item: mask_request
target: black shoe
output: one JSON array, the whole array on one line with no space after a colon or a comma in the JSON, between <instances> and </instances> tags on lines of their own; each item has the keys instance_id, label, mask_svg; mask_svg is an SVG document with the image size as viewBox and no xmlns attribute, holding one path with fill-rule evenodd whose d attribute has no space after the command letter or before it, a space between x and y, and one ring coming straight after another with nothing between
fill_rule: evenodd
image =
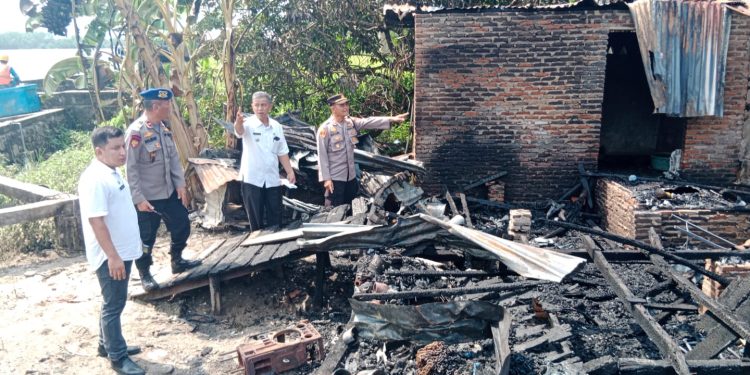
<instances>
[{"instance_id":1,"label":"black shoe","mask_svg":"<svg viewBox=\"0 0 750 375\"><path fill-rule=\"evenodd\" d=\"M158 289L159 287L158 283L155 281L150 273L150 271L146 271L144 272L139 272L143 289L147 292L149 292Z\"/></svg>"},{"instance_id":2,"label":"black shoe","mask_svg":"<svg viewBox=\"0 0 750 375\"><path fill-rule=\"evenodd\" d=\"M116 361L111 361L111 366L117 374L128 375L145 375L145 371L127 356L126 356Z\"/></svg>"},{"instance_id":3,"label":"black shoe","mask_svg":"<svg viewBox=\"0 0 750 375\"><path fill-rule=\"evenodd\" d=\"M141 348L138 346L127 346L127 347L126 351L127 355L133 355L137 354L141 352ZM108 355L104 346L100 344L98 346L97 353L99 357L107 357Z\"/></svg>"},{"instance_id":4,"label":"black shoe","mask_svg":"<svg viewBox=\"0 0 750 375\"><path fill-rule=\"evenodd\" d=\"M171 265L171 270L173 274L184 272L186 270L199 266L202 262L199 260L188 260L181 258L176 260L172 260Z\"/></svg>"}]
</instances>

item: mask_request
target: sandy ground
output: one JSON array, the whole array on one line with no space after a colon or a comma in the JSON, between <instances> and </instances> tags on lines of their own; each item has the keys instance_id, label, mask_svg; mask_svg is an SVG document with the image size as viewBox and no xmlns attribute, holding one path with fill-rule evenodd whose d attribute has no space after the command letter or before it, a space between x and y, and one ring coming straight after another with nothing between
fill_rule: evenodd
<instances>
[{"instance_id":1,"label":"sandy ground","mask_svg":"<svg viewBox=\"0 0 750 375\"><path fill-rule=\"evenodd\" d=\"M343 295L351 295L351 280L345 266L330 275L329 293L334 296L323 309L309 309L307 303L313 290L314 260L310 258L284 265L281 270L267 271L231 281L222 287L223 315L211 316L208 288L203 288L168 299L152 302L129 300L122 317L124 335L129 345L140 345L144 351L132 358L151 374L241 374L236 358L235 349L254 335L283 328L303 319L309 319L326 339L326 348L348 320L349 312ZM108 360L96 356L98 321L101 299L98 283L83 254L61 255L48 251L38 255L20 255L6 258L0 266L0 374L112 374ZM192 237L186 254L196 253L223 234L210 235L198 233ZM165 238L160 238L155 249L156 266L168 264ZM310 373L316 363L299 369L295 373ZM131 278L131 287L140 281Z\"/></svg>"}]
</instances>

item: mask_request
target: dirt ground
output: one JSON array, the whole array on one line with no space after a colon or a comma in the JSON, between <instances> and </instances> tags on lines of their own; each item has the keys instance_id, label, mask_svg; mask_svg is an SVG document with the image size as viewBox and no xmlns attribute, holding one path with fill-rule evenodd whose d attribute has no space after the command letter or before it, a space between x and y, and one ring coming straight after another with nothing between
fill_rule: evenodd
<instances>
[{"instance_id":1,"label":"dirt ground","mask_svg":"<svg viewBox=\"0 0 750 375\"><path fill-rule=\"evenodd\" d=\"M329 277L327 305L319 309L311 308L314 273L314 257L283 265L279 270L261 272L222 284L222 315L215 316L210 313L209 291L207 287L155 302L129 300L122 317L124 335L129 345L140 345L143 352L131 357L151 374L241 374L236 357L236 347L258 334L284 328L302 319L309 319L324 337L327 349L348 320L350 312L344 296L351 295L352 276L351 267L336 259ZM112 374L108 360L96 356L98 337L98 317L101 300L99 286L82 253L62 254L50 250L42 253L6 255L0 266L0 374ZM225 234L210 234L198 232L191 237L186 257L199 252ZM155 267L168 265L167 239L161 236L155 249ZM312 363L292 373L310 373L317 364ZM130 286L139 284L134 268Z\"/></svg>"}]
</instances>

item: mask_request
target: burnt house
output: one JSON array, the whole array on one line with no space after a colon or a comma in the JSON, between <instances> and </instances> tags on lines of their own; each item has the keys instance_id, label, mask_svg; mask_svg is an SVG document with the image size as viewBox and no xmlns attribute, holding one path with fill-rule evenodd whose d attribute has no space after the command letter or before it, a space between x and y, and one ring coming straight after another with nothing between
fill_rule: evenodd
<instances>
[{"instance_id":1,"label":"burnt house","mask_svg":"<svg viewBox=\"0 0 750 375\"><path fill-rule=\"evenodd\" d=\"M653 159L681 149L680 173L683 178L708 183L724 184L748 180L743 167L747 134L743 133L748 117L748 79L750 72L750 19L727 2L712 11L690 10L692 17L670 20L655 14L652 33L637 34L635 19L627 3L585 0L573 3L520 8L495 6L465 6L458 8L405 4L385 6L386 22L415 27L415 103L416 121L414 145L417 159L424 162L429 175L423 187L435 194L444 186L454 190L484 176L505 172L505 199L516 203L556 197L577 180L579 162L589 170L635 173L651 169ZM682 70L683 78L666 84L680 95L664 98L657 80ZM661 37L674 31L668 28L681 28L685 35L668 46ZM670 0L651 2L680 7L689 3ZM712 93L699 92L703 83L714 85ZM711 108L694 111L707 97ZM697 56L684 52L691 48L708 51ZM662 42L662 46L643 55L641 50ZM676 100L684 105L682 109L669 108ZM653 15L645 13L639 22Z\"/></svg>"}]
</instances>

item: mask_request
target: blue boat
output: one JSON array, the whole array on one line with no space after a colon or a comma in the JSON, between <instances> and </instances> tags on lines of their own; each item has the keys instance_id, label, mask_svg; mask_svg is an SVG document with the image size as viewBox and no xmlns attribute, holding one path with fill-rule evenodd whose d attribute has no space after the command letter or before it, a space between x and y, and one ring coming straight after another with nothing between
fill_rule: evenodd
<instances>
[{"instance_id":1,"label":"blue boat","mask_svg":"<svg viewBox=\"0 0 750 375\"><path fill-rule=\"evenodd\" d=\"M17 86L8 88L0 89L0 118L5 117L29 113L36 112L41 110L41 102L37 94L37 84L22 84Z\"/></svg>"}]
</instances>

